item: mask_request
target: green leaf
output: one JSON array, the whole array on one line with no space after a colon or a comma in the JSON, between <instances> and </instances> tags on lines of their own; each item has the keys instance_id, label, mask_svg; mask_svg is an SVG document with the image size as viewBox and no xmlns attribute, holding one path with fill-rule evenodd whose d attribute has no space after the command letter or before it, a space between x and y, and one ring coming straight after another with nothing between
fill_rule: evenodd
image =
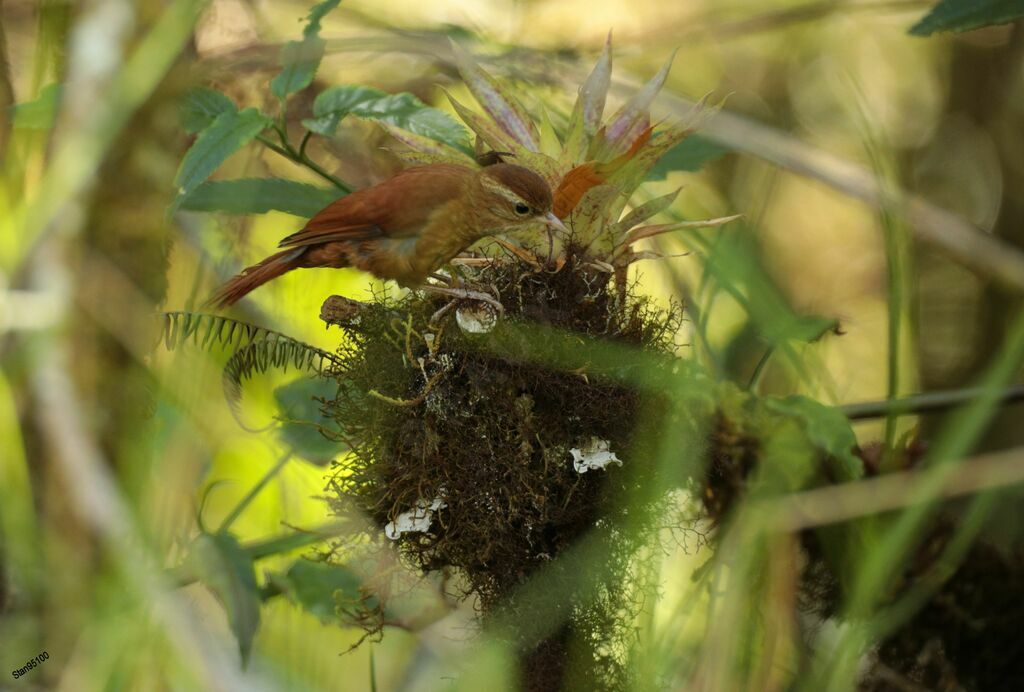
<instances>
[{"instance_id":1,"label":"green leaf","mask_svg":"<svg viewBox=\"0 0 1024 692\"><path fill-rule=\"evenodd\" d=\"M325 0L313 6L310 11L306 27L304 29L304 37L308 38L314 36L318 36L321 29L321 22L325 16L339 5L341 0Z\"/></svg>"},{"instance_id":2,"label":"green leaf","mask_svg":"<svg viewBox=\"0 0 1024 692\"><path fill-rule=\"evenodd\" d=\"M55 83L43 87L36 99L11 106L13 127L17 129L33 129L46 130L52 128L55 122L62 91L61 85Z\"/></svg>"},{"instance_id":3,"label":"green leaf","mask_svg":"<svg viewBox=\"0 0 1024 692\"><path fill-rule=\"evenodd\" d=\"M317 35L301 41L290 41L283 46L280 60L282 67L282 72L275 76L271 83L271 92L280 99L284 99L290 94L302 90L311 84L318 68L323 55L325 44Z\"/></svg>"},{"instance_id":4,"label":"green leaf","mask_svg":"<svg viewBox=\"0 0 1024 692\"><path fill-rule=\"evenodd\" d=\"M773 412L797 419L801 424L811 443L840 462L842 476L839 480L854 480L863 476L863 464L853 454L857 441L848 419L839 408L826 406L812 399L802 396L794 395L784 398L767 398L763 400L766 408Z\"/></svg>"},{"instance_id":5,"label":"green leaf","mask_svg":"<svg viewBox=\"0 0 1024 692\"><path fill-rule=\"evenodd\" d=\"M934 8L909 30L910 35L927 36L939 31L950 31L961 32L996 24L1008 23L1024 15L1024 0L942 0Z\"/></svg>"},{"instance_id":6,"label":"green leaf","mask_svg":"<svg viewBox=\"0 0 1024 692\"><path fill-rule=\"evenodd\" d=\"M729 149L705 137L698 135L689 135L681 142L673 147L656 162L648 175L647 180L664 180L669 172L676 171L696 172L706 163L729 153Z\"/></svg>"},{"instance_id":7,"label":"green leaf","mask_svg":"<svg viewBox=\"0 0 1024 692\"><path fill-rule=\"evenodd\" d=\"M243 662L248 660L254 636L260 621L260 598L252 560L232 535L223 533L219 534L202 534L194 543L186 564L213 593L226 609L230 626L238 641Z\"/></svg>"},{"instance_id":8,"label":"green leaf","mask_svg":"<svg viewBox=\"0 0 1024 692\"><path fill-rule=\"evenodd\" d=\"M326 464L348 448L344 443L329 439L321 432L320 426L325 426L332 422L323 416L318 399L334 399L337 395L337 383L320 378L301 377L290 383L274 390L274 396L277 403L282 424L278 429L283 444L291 448L295 454L313 463Z\"/></svg>"},{"instance_id":9,"label":"green leaf","mask_svg":"<svg viewBox=\"0 0 1024 692\"><path fill-rule=\"evenodd\" d=\"M181 201L180 208L192 211L211 212L223 212L233 214L259 214L271 211L279 211L306 218L310 217L343 195L340 190L322 188L304 183L278 178L256 178L219 181L206 181Z\"/></svg>"},{"instance_id":10,"label":"green leaf","mask_svg":"<svg viewBox=\"0 0 1024 692\"><path fill-rule=\"evenodd\" d=\"M181 162L175 181L178 194L172 205L172 211L222 164L229 157L254 138L271 123L269 119L253 107L239 112L232 111L224 112L217 116L209 126L201 132Z\"/></svg>"},{"instance_id":11,"label":"green leaf","mask_svg":"<svg viewBox=\"0 0 1024 692\"><path fill-rule=\"evenodd\" d=\"M229 97L222 93L213 89L202 87L191 89L185 93L180 106L180 117L183 128L190 133L195 133L207 128L221 113L237 111L237 107Z\"/></svg>"},{"instance_id":12,"label":"green leaf","mask_svg":"<svg viewBox=\"0 0 1024 692\"><path fill-rule=\"evenodd\" d=\"M371 101L375 101L388 95L384 92L371 87L352 85L347 85L328 88L320 93L314 101L313 108L314 119L304 120L303 124L309 129L318 134L325 136L333 136L340 121L349 114L359 105Z\"/></svg>"},{"instance_id":13,"label":"green leaf","mask_svg":"<svg viewBox=\"0 0 1024 692\"><path fill-rule=\"evenodd\" d=\"M339 5L340 0L325 0L312 8L308 17L308 21L303 33L303 41L289 41L282 49L280 60L283 70L271 81L271 92L280 99L284 99L290 94L302 90L311 84L323 56L325 45L319 34L323 17Z\"/></svg>"},{"instance_id":14,"label":"green leaf","mask_svg":"<svg viewBox=\"0 0 1024 692\"><path fill-rule=\"evenodd\" d=\"M273 583L294 602L321 620L326 621L336 619L336 594L340 591L346 601L362 601L362 595L359 589L363 581L357 573L345 566L301 559L294 562L286 574L273 574L270 578Z\"/></svg>"},{"instance_id":15,"label":"green leaf","mask_svg":"<svg viewBox=\"0 0 1024 692\"><path fill-rule=\"evenodd\" d=\"M370 87L350 85L327 89L314 100L313 111L315 118L303 122L310 130L325 136L333 136L339 121L349 114L362 118L376 120L455 147L464 151L468 151L468 136L466 130L450 116L442 111L429 107L410 93L389 94Z\"/></svg>"}]
</instances>

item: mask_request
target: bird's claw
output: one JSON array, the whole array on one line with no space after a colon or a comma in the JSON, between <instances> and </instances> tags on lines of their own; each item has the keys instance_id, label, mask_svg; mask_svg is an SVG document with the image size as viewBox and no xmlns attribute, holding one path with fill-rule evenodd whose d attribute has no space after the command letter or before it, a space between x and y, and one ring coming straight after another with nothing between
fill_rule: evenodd
<instances>
[{"instance_id":1,"label":"bird's claw","mask_svg":"<svg viewBox=\"0 0 1024 692\"><path fill-rule=\"evenodd\" d=\"M423 287L423 290L440 295L448 296L454 298L453 303L457 300L473 300L485 303L493 308L499 316L504 315L504 308L501 302L488 293L462 288L449 288L429 285ZM450 307L451 303L438 312L442 314Z\"/></svg>"}]
</instances>

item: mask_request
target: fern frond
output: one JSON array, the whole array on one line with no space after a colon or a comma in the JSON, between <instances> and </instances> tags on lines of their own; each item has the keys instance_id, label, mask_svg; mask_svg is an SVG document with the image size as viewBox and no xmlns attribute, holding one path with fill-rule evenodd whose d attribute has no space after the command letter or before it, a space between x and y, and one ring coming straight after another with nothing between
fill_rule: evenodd
<instances>
[{"instance_id":1,"label":"fern frond","mask_svg":"<svg viewBox=\"0 0 1024 692\"><path fill-rule=\"evenodd\" d=\"M228 317L206 313L196 313L185 311L161 312L162 323L161 338L168 350L173 350L190 342L205 350L215 345L240 351L255 346L260 346L253 351L251 366L245 372L262 372L272 367L283 367L290 364L297 368L321 372L340 364L339 358L333 354L279 332Z\"/></svg>"},{"instance_id":2,"label":"fern frond","mask_svg":"<svg viewBox=\"0 0 1024 692\"><path fill-rule=\"evenodd\" d=\"M190 343L205 350L217 345L235 351L224 366L222 382L225 396L236 418L243 426L238 408L241 398L241 388L244 380L274 368L287 370L289 366L322 374L332 368L342 367L341 359L334 354L276 331L224 316L184 311L173 311L160 314L163 321L161 337L168 351Z\"/></svg>"}]
</instances>

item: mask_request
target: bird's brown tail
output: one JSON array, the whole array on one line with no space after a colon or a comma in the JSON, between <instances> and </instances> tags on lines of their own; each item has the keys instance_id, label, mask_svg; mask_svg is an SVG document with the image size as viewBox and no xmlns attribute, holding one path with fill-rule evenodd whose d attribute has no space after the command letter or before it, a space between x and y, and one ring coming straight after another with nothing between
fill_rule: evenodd
<instances>
[{"instance_id":1,"label":"bird's brown tail","mask_svg":"<svg viewBox=\"0 0 1024 692\"><path fill-rule=\"evenodd\" d=\"M290 249L271 255L257 264L247 268L220 287L207 303L216 308L224 308L233 304L256 288L300 266L299 259L304 252L305 248Z\"/></svg>"}]
</instances>

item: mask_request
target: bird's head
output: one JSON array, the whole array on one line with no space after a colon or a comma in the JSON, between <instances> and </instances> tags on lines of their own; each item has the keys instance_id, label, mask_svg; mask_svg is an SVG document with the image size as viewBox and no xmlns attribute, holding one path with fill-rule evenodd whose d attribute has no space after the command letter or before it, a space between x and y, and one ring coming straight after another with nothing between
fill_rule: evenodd
<instances>
[{"instance_id":1,"label":"bird's head","mask_svg":"<svg viewBox=\"0 0 1024 692\"><path fill-rule=\"evenodd\" d=\"M477 174L474 209L481 234L488 235L517 232L531 228L547 227L565 232L567 227L552 213L552 194L549 184L537 173L522 166L504 163L499 163L482 168Z\"/></svg>"}]
</instances>

